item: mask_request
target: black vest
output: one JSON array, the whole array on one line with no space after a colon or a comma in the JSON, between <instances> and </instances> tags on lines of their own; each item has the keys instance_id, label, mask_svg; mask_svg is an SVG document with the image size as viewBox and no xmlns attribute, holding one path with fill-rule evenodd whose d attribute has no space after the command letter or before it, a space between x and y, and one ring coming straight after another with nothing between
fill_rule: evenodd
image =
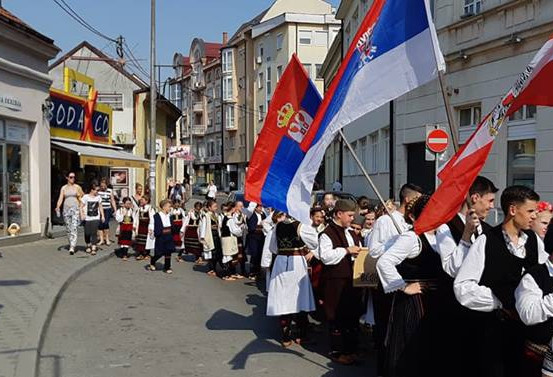
<instances>
[{"instance_id":1,"label":"black vest","mask_svg":"<svg viewBox=\"0 0 553 377\"><path fill-rule=\"evenodd\" d=\"M301 249L305 247L305 243L301 239L298 230L300 223L296 221L290 223L284 222L278 223L275 229L277 240L277 245L279 250L286 249Z\"/></svg>"},{"instance_id":2,"label":"black vest","mask_svg":"<svg viewBox=\"0 0 553 377\"><path fill-rule=\"evenodd\" d=\"M262 224L259 222L258 224L258 219L257 214L255 211L247 220L247 224L248 230L250 233L254 233L257 229L257 231L261 230ZM261 219L265 221L266 215L262 211L261 215Z\"/></svg>"},{"instance_id":3,"label":"black vest","mask_svg":"<svg viewBox=\"0 0 553 377\"><path fill-rule=\"evenodd\" d=\"M221 237L229 237L232 235L230 229L228 225L228 220L230 219L226 214L223 218L221 228Z\"/></svg>"},{"instance_id":4,"label":"black vest","mask_svg":"<svg viewBox=\"0 0 553 377\"><path fill-rule=\"evenodd\" d=\"M553 318L549 318L548 320L542 323L526 327L526 334L528 339L533 342L539 344L548 344L553 336ZM553 277L550 276L547 266L544 263L531 268L527 273L531 275L543 293L543 297L549 294L553 293Z\"/></svg>"},{"instance_id":5,"label":"black vest","mask_svg":"<svg viewBox=\"0 0 553 377\"><path fill-rule=\"evenodd\" d=\"M528 270L538 264L537 235L531 231L525 231L528 237L525 247L526 255L524 259L515 256L509 252L503 234L501 224L486 232L485 259L484 270L479 284L489 287L493 293L501 302L505 309L515 310L515 300L514 293L521 279L524 270Z\"/></svg>"},{"instance_id":6,"label":"black vest","mask_svg":"<svg viewBox=\"0 0 553 377\"><path fill-rule=\"evenodd\" d=\"M453 238L456 244L460 243L464 231L465 225L459 216L460 215L455 215L454 218L447 223ZM492 229L490 225L483 221L481 221L482 232L484 233Z\"/></svg>"},{"instance_id":7,"label":"black vest","mask_svg":"<svg viewBox=\"0 0 553 377\"><path fill-rule=\"evenodd\" d=\"M421 244L421 251L417 257L405 259L396 268L404 280L435 280L443 278L445 274L443 271L439 254L433 250L425 235L423 234L419 237Z\"/></svg>"},{"instance_id":8,"label":"black vest","mask_svg":"<svg viewBox=\"0 0 553 377\"><path fill-rule=\"evenodd\" d=\"M323 275L326 279L339 278L346 278L353 279L353 262L350 255L346 254L338 264L334 265L323 265ZM332 242L333 248L346 248L350 247L345 234L348 230L338 225L332 220L321 234L326 234Z\"/></svg>"},{"instance_id":9,"label":"black vest","mask_svg":"<svg viewBox=\"0 0 553 377\"><path fill-rule=\"evenodd\" d=\"M550 254L553 253L553 221L551 221L548 227L545 237L544 241L545 251Z\"/></svg>"}]
</instances>

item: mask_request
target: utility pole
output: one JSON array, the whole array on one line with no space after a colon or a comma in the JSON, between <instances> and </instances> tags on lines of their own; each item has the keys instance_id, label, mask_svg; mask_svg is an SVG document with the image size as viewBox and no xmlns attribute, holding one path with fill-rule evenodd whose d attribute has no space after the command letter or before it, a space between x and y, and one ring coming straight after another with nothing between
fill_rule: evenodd
<instances>
[{"instance_id":1,"label":"utility pole","mask_svg":"<svg viewBox=\"0 0 553 377\"><path fill-rule=\"evenodd\" d=\"M155 73L156 54L155 53L155 7L156 5L155 0L151 0L151 30L150 53L150 178L150 195L152 202L156 205L156 147L156 107L157 95Z\"/></svg>"}]
</instances>

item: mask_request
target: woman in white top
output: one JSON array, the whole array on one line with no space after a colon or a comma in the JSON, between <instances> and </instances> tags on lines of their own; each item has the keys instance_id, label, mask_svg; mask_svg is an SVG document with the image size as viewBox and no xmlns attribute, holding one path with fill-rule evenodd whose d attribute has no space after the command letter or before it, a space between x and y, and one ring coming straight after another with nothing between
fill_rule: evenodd
<instances>
[{"instance_id":1,"label":"woman in white top","mask_svg":"<svg viewBox=\"0 0 553 377\"><path fill-rule=\"evenodd\" d=\"M207 189L206 199L211 199L215 200L216 199L217 191L217 186L215 185L213 180L211 180L209 185Z\"/></svg>"},{"instance_id":2,"label":"woman in white top","mask_svg":"<svg viewBox=\"0 0 553 377\"><path fill-rule=\"evenodd\" d=\"M80 186L75 183L76 177L75 172L69 172L66 177L68 183L61 188L59 197L55 211L58 217L62 214L65 222L69 244L69 251L72 256L74 254L78 233L77 233L80 222L80 201L84 194ZM63 212L59 211L63 204Z\"/></svg>"},{"instance_id":3,"label":"woman in white top","mask_svg":"<svg viewBox=\"0 0 553 377\"><path fill-rule=\"evenodd\" d=\"M84 236L86 245L86 252L96 256L97 238L98 228L101 221L104 222L104 211L102 205L102 198L98 195L99 185L96 183L92 183L88 194L84 195L81 201L81 218L85 221L84 230Z\"/></svg>"}]
</instances>

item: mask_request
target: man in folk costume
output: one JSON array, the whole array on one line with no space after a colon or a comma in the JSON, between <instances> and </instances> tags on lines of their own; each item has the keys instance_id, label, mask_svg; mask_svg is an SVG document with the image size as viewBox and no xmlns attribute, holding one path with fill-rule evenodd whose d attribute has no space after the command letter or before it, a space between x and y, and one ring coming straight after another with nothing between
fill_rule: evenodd
<instances>
[{"instance_id":1,"label":"man in folk costume","mask_svg":"<svg viewBox=\"0 0 553 377\"><path fill-rule=\"evenodd\" d=\"M198 231L200 223L202 216L202 203L198 201L194 203L194 208L189 211L186 215L184 219L185 232L184 237L184 245L186 254L193 254L196 258L195 264L198 265L202 263L202 255L203 247L199 240L199 236Z\"/></svg>"},{"instance_id":2,"label":"man in folk costume","mask_svg":"<svg viewBox=\"0 0 553 377\"><path fill-rule=\"evenodd\" d=\"M183 261L182 257L184 250L184 241L183 243L185 225L184 224L185 212L181 206L182 204L181 200L177 199L173 199L173 207L171 211L171 217L173 225L172 232L174 242L177 253L176 259L178 263Z\"/></svg>"},{"instance_id":3,"label":"man in folk costume","mask_svg":"<svg viewBox=\"0 0 553 377\"><path fill-rule=\"evenodd\" d=\"M131 246L133 242L133 236L136 230L134 221L135 213L131 199L125 196L122 201L123 206L116 211L115 216L116 221L119 223L119 228L118 243L121 248L122 252L122 260L127 261L128 259L128 250Z\"/></svg>"},{"instance_id":4,"label":"man in folk costume","mask_svg":"<svg viewBox=\"0 0 553 377\"><path fill-rule=\"evenodd\" d=\"M271 273L268 292L267 311L267 316L279 316L282 333L282 347L290 347L294 341L299 344L305 340L309 323L307 313L315 310L315 304L312 287L308 275L308 264L313 256L312 249L316 249L318 245L318 234L311 226L303 226L297 221L288 218L276 224L268 239L269 244L268 249L276 256ZM292 334L291 325L293 320L296 324L298 330L297 334Z\"/></svg>"},{"instance_id":5,"label":"man in folk costume","mask_svg":"<svg viewBox=\"0 0 553 377\"><path fill-rule=\"evenodd\" d=\"M340 364L349 365L355 362L354 354L357 350L357 336L360 314L360 291L353 287L353 259L359 252L362 246L355 243L354 238L349 228L353 220L357 208L356 203L348 200L337 200L333 212L334 216L333 220L320 235L319 244L319 257L323 264L324 308L330 331L330 356L332 360Z\"/></svg>"},{"instance_id":6,"label":"man in folk costume","mask_svg":"<svg viewBox=\"0 0 553 377\"><path fill-rule=\"evenodd\" d=\"M137 230L134 247L136 254L136 260L142 260L146 258L150 258L150 252L154 247L154 243L153 232L150 236L149 227L150 223L153 222L153 218L155 211L150 204L150 199L148 195L143 195L139 201L140 205L135 214L134 219L135 223L134 226Z\"/></svg>"},{"instance_id":7,"label":"man in folk costume","mask_svg":"<svg viewBox=\"0 0 553 377\"><path fill-rule=\"evenodd\" d=\"M226 210L223 214L220 231L221 237L222 252L223 256L222 258L223 274L222 276L223 280L232 281L236 280L236 277L234 276L232 263L239 253L238 242L238 237L242 237L242 229L235 224L234 215L236 203L232 202L228 202L225 207Z\"/></svg>"},{"instance_id":8,"label":"man in folk costume","mask_svg":"<svg viewBox=\"0 0 553 377\"><path fill-rule=\"evenodd\" d=\"M261 261L265 236L262 223L267 217L263 210L263 207L255 203L251 203L245 211L247 216L247 221L246 221L248 230L246 246L251 259L250 262L250 278L254 280L259 277L261 266Z\"/></svg>"},{"instance_id":9,"label":"man in folk costume","mask_svg":"<svg viewBox=\"0 0 553 377\"><path fill-rule=\"evenodd\" d=\"M473 333L478 325L479 315L459 304L453 293L453 280L457 275L460 267L472 244L478 236L492 228L485 221L490 211L494 206L497 189L492 181L479 175L470 188L466 200L455 217L446 224L441 225L436 232L436 245L442 261L442 267L449 277L446 283L452 287L442 301L443 316L448 319L448 323L453 322L457 324L452 327L448 325L448 336L456 339L448 349L442 349L443 353L439 358L445 360L456 358L463 354L466 359L477 360L473 344ZM451 376L462 376L473 375L480 369L476 363L461 363L458 367L451 371Z\"/></svg>"},{"instance_id":10,"label":"man in folk costume","mask_svg":"<svg viewBox=\"0 0 553 377\"><path fill-rule=\"evenodd\" d=\"M533 222L537 216L537 204L540 196L529 188L522 186L510 186L501 195L501 205L505 218L502 224L487 231L477 238L470 248L455 279L454 290L456 298L463 306L481 313L478 330L473 333L477 337L472 343L478 347L480 375L488 377L520 376L524 341L523 333L524 328L515 308L515 292L524 271L546 261L548 257L534 232L530 231Z\"/></svg>"},{"instance_id":11,"label":"man in folk costume","mask_svg":"<svg viewBox=\"0 0 553 377\"><path fill-rule=\"evenodd\" d=\"M204 214L200 223L199 232L200 241L203 245L203 256L204 260L208 261L209 269L207 273L208 275L222 277L221 272L217 272L217 265L222 264L221 234L220 233L220 218L217 213L218 205L216 201L211 199L206 201L206 211Z\"/></svg>"}]
</instances>

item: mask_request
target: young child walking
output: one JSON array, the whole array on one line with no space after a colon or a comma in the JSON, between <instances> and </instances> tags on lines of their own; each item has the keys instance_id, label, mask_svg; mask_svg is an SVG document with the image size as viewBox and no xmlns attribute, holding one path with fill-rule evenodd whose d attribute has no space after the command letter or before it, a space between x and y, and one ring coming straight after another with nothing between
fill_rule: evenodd
<instances>
[{"instance_id":1,"label":"young child walking","mask_svg":"<svg viewBox=\"0 0 553 377\"><path fill-rule=\"evenodd\" d=\"M81 217L84 221L84 235L86 246L86 252L96 256L97 248L98 236L97 234L100 221L104 221L104 212L101 204L102 200L98 193L99 185L95 182L93 182L90 187L89 193L84 195L81 200ZM70 253L72 256L75 252Z\"/></svg>"},{"instance_id":2,"label":"young child walking","mask_svg":"<svg viewBox=\"0 0 553 377\"><path fill-rule=\"evenodd\" d=\"M148 195L143 195L139 201L140 204L138 209L135 214L134 220L135 222L136 234L134 247L136 254L136 260L150 259L150 250L154 248L154 239L149 235L150 231L150 223L153 223L153 216L155 215L155 211L150 204L150 199Z\"/></svg>"},{"instance_id":3,"label":"young child walking","mask_svg":"<svg viewBox=\"0 0 553 377\"><path fill-rule=\"evenodd\" d=\"M173 207L171 211L172 229L172 234L176 250L178 254L176 258L177 262L182 262L183 260L182 256L184 251L184 244L183 240L184 236L184 219L186 215L185 211L181 208L182 202L178 198L173 201Z\"/></svg>"},{"instance_id":4,"label":"young child walking","mask_svg":"<svg viewBox=\"0 0 553 377\"><path fill-rule=\"evenodd\" d=\"M122 201L122 207L116 211L115 218L119 225L119 230L118 243L121 249L122 253L122 260L127 261L128 259L128 248L132 245L133 241L133 235L136 230L134 224L135 210L134 212L132 201L129 197L125 197Z\"/></svg>"},{"instance_id":5,"label":"young child walking","mask_svg":"<svg viewBox=\"0 0 553 377\"><path fill-rule=\"evenodd\" d=\"M175 247L172 232L172 224L170 212L171 212L172 204L170 200L166 199L160 202L160 211L153 216L153 223L150 227L153 231L155 239L154 255L151 259L150 263L148 267L150 271L156 271L156 262L162 257L164 257L164 272L168 274L172 274L171 263L171 254L175 251Z\"/></svg>"}]
</instances>

